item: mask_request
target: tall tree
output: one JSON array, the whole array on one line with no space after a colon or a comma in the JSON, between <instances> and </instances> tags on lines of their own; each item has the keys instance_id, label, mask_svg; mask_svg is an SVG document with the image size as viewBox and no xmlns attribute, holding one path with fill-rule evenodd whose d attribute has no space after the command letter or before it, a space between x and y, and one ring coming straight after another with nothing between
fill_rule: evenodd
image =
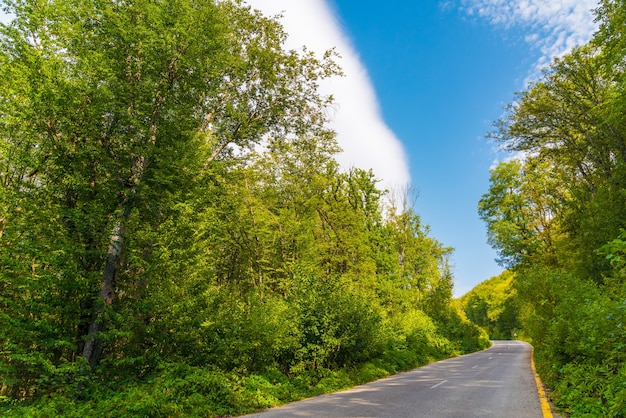
<instances>
[{"instance_id":1,"label":"tall tree","mask_svg":"<svg viewBox=\"0 0 626 418\"><path fill-rule=\"evenodd\" d=\"M625 188L626 180L626 133L624 115L624 2L620 0L605 0L597 10L600 29L589 44L574 49L568 54L555 60L542 79L521 94L499 125L495 136L508 150L521 151L525 158L512 169L511 176L492 177L490 191L480 201L479 210L488 227L492 245L511 260L516 273L514 284L521 306L521 317L527 334L532 338L537 350L538 368L555 388L559 403L572 413L620 417L625 409L623 361L622 332L610 331L623 328L623 274L615 260L621 258L620 233L625 226L626 212ZM512 185L515 204L508 204L500 191ZM502 173L509 171L510 166L502 164L495 171ZM510 217L509 212L524 216Z\"/></svg>"},{"instance_id":2,"label":"tall tree","mask_svg":"<svg viewBox=\"0 0 626 418\"><path fill-rule=\"evenodd\" d=\"M87 279L86 287L95 289L94 279L99 276L97 297L82 295L84 306L94 306L92 319L82 310L81 330L86 326L81 354L92 367L99 359L99 335L116 298L136 260L123 257L133 238L130 218L156 225L172 209L174 193L192 176L200 174L233 143L244 150L263 140L268 133L283 136L324 131L324 106L329 101L317 93L317 80L338 72L328 54L320 61L309 53L282 50L285 34L275 20L265 18L239 3L224 2L150 1L115 2L88 0L72 3L31 1L4 4L16 19L2 29L3 59L2 95L3 151L2 160L7 168L6 196L17 193L20 198L47 210L40 216L55 219L56 233L74 248L63 250L76 256L74 273ZM38 261L44 248L31 247L29 256ZM48 267L32 262L32 271L60 268L59 264ZM45 242L52 252L61 250L57 240ZM19 234L30 228L24 223L11 230ZM5 233L3 238L9 242L16 238ZM71 273L60 269L59 279Z\"/></svg>"},{"instance_id":3,"label":"tall tree","mask_svg":"<svg viewBox=\"0 0 626 418\"><path fill-rule=\"evenodd\" d=\"M624 200L620 197L625 173L626 149L624 145L623 115L618 111L621 98L619 83L615 81L619 72L606 72L604 52L592 44L574 49L571 53L555 61L543 79L521 94L515 105L511 106L509 115L501 122L495 136L508 150L525 152L535 167L542 167L550 172L550 177L560 182L559 190L566 191L566 195L562 193L562 224L572 240L579 241L576 247L583 250L578 255L581 262L578 268L598 277L607 267L606 263L599 262L592 252L615 235L625 214Z\"/></svg>"}]
</instances>

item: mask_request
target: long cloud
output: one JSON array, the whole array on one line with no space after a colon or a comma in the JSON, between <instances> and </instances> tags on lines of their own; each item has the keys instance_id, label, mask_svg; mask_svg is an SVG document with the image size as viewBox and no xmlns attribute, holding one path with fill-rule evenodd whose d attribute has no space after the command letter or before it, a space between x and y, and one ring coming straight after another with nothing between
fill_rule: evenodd
<instances>
[{"instance_id":1,"label":"long cloud","mask_svg":"<svg viewBox=\"0 0 626 418\"><path fill-rule=\"evenodd\" d=\"M249 0L248 4L270 16L282 14L281 22L289 36L286 46L291 49L297 49L303 46L319 54L334 47L341 56L339 63L346 76L323 82L321 87L323 93L332 94L337 103L331 127L338 133L338 141L343 151L337 158L340 164L345 168L353 166L365 169L372 169L377 178L381 180L382 187L394 188L407 186L411 183L407 158L401 143L389 127L384 122L372 83L365 68L327 3L323 0Z\"/></svg>"}]
</instances>

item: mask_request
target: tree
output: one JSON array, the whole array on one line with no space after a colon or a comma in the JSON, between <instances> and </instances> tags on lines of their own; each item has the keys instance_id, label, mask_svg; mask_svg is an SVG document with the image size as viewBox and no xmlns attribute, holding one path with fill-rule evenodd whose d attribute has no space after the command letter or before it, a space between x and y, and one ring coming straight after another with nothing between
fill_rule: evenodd
<instances>
[{"instance_id":1,"label":"tree","mask_svg":"<svg viewBox=\"0 0 626 418\"><path fill-rule=\"evenodd\" d=\"M616 78L619 72L606 72L604 51L592 44L574 49L570 54L556 60L543 78L520 96L515 105L510 107L508 116L498 123L499 130L493 135L509 150L525 152L536 167L541 167L549 176L551 185L557 185L559 191L561 226L573 242L581 262L578 268L598 277L608 266L594 258L593 251L612 237L621 225L626 209L620 196L625 173L626 149L624 145L623 115L619 113L621 98Z\"/></svg>"},{"instance_id":2,"label":"tree","mask_svg":"<svg viewBox=\"0 0 626 418\"><path fill-rule=\"evenodd\" d=\"M142 225L157 225L169 217L187 189L232 143L244 149L262 141L268 133L286 138L292 134L323 133L326 118L323 109L328 100L317 93L317 79L338 73L328 54L319 61L309 52L282 51L285 34L276 21L266 18L239 3L170 1L117 3L87 0L74 4L31 1L5 4L16 20L2 28L3 62L2 92L3 162L5 168L3 197L20 199L38 209L38 219L50 218L54 232L43 242L38 241L34 227L4 217L3 239L10 242L21 236L24 259L33 259L32 272L53 272L50 279L60 286L71 277L81 281L77 326L70 342L93 367L99 361L99 336L115 309L114 300L150 279L141 273L142 257L134 258L130 254L149 256L152 246L134 237ZM43 264L38 260L61 251L71 260L71 266L56 261Z\"/></svg>"},{"instance_id":3,"label":"tree","mask_svg":"<svg viewBox=\"0 0 626 418\"><path fill-rule=\"evenodd\" d=\"M524 329L535 345L538 369L547 382L554 387L557 401L569 413L620 417L624 412L623 363L621 332L624 294L623 273L614 257L620 258L620 231L625 227L626 211L625 189L626 179L626 159L624 111L624 1L603 0L597 10L600 29L589 44L574 49L568 54L555 60L540 80L520 95L498 127L495 137L507 149L523 153L525 159L513 166L501 165L493 172L491 189L479 202L479 212L487 224L491 244L510 261L516 275L514 283Z\"/></svg>"},{"instance_id":4,"label":"tree","mask_svg":"<svg viewBox=\"0 0 626 418\"><path fill-rule=\"evenodd\" d=\"M521 261L522 257L529 255L532 251L532 242L533 234L529 226L530 220L526 211L526 203L520 193L522 184L522 167L519 161L514 160L510 162L500 163L496 168L491 170L491 186L488 194L484 195L479 202L479 213L482 220L486 222L488 230L488 241L493 247L497 248L500 256L499 263L503 265L513 265Z\"/></svg>"},{"instance_id":5,"label":"tree","mask_svg":"<svg viewBox=\"0 0 626 418\"><path fill-rule=\"evenodd\" d=\"M518 159L501 163L491 171L491 183L489 192L481 197L478 206L479 214L488 227L488 242L498 250L500 257L499 261L503 266L512 267L525 261L541 259L554 266L559 264L558 247L564 240L560 223L570 201L569 194L562 181L563 174L559 167L539 158L528 157L523 161Z\"/></svg>"},{"instance_id":6,"label":"tree","mask_svg":"<svg viewBox=\"0 0 626 418\"><path fill-rule=\"evenodd\" d=\"M486 329L491 339L512 339L515 332L521 331L520 314L514 286L515 274L508 270L498 275L482 282L461 298L461 306L470 321Z\"/></svg>"}]
</instances>

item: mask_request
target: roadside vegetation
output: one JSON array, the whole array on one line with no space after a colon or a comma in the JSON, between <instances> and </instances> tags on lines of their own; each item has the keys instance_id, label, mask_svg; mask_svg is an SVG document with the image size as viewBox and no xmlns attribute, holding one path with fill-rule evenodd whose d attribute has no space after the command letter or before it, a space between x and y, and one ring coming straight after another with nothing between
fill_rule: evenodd
<instances>
[{"instance_id":1,"label":"roadside vegetation","mask_svg":"<svg viewBox=\"0 0 626 418\"><path fill-rule=\"evenodd\" d=\"M342 170L333 158L340 149L326 123L332 98L319 95L317 81L341 74L331 50L324 56L282 49L286 35L277 21L264 17L237 1L138 0L6 1L1 3L15 18L0 28L0 416L67 417L223 416L240 414L364 382L439 359L478 350L489 345L485 333L459 315L452 303L451 249L434 239L411 208L410 194L381 191L372 172L357 168Z\"/></svg>"},{"instance_id":2,"label":"roadside vegetation","mask_svg":"<svg viewBox=\"0 0 626 418\"><path fill-rule=\"evenodd\" d=\"M499 164L491 173L491 186L479 203L479 213L487 225L490 243L498 250L501 264L510 270L487 284L490 294L482 284L464 298L467 315L495 336L510 333L509 329L501 329L502 320L510 321L505 312L516 310L525 336L534 344L537 368L542 378L551 388L556 405L572 417L585 416L626 417L626 82L624 63L626 59L626 5L623 0L604 0L596 11L600 28L588 45L578 47L554 62L541 79L519 95L497 127L492 136L517 157ZM519 325L512 321L510 330Z\"/></svg>"}]
</instances>

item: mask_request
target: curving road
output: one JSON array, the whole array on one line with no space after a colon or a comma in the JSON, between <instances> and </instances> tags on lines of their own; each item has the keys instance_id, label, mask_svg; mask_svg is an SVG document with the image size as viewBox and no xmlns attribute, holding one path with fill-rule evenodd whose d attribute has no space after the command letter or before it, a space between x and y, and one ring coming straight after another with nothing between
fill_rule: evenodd
<instances>
[{"instance_id":1,"label":"curving road","mask_svg":"<svg viewBox=\"0 0 626 418\"><path fill-rule=\"evenodd\" d=\"M531 366L532 347L528 344L520 341L494 341L492 347L487 350L442 361L407 372L383 379L342 392L320 396L249 416L262 418L283 417L474 417L539 418L544 416L542 410L535 379Z\"/></svg>"}]
</instances>

